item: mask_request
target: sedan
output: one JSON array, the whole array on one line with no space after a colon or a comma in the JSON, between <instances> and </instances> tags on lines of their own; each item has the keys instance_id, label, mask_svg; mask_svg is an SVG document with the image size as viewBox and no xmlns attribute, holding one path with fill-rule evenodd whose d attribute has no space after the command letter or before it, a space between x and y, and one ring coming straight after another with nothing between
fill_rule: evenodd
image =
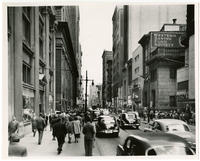
<instances>
[{"instance_id":1,"label":"sedan","mask_svg":"<svg viewBox=\"0 0 200 161\"><path fill-rule=\"evenodd\" d=\"M162 132L174 134L183 138L191 144L194 151L196 148L195 140L195 136L191 131L191 130L188 125L184 121L175 119L156 119L158 120L154 120L150 125L149 123L149 128L145 128L144 130L145 132L147 131Z\"/></svg>"},{"instance_id":2,"label":"sedan","mask_svg":"<svg viewBox=\"0 0 200 161\"><path fill-rule=\"evenodd\" d=\"M100 134L104 134L104 135L108 134L112 134L117 137L118 137L119 133L119 128L116 118L114 116L102 115L98 117L98 120L96 124L96 135L99 136Z\"/></svg>"},{"instance_id":3,"label":"sedan","mask_svg":"<svg viewBox=\"0 0 200 161\"><path fill-rule=\"evenodd\" d=\"M153 132L151 133L142 133L139 135L131 135L126 138L123 144L119 144L117 147L117 156L132 156L130 155L137 156L142 156L161 155L188 155L193 155L195 154L193 150L191 148L190 144L182 138L178 136L171 134L161 132L157 133Z\"/></svg>"}]
</instances>

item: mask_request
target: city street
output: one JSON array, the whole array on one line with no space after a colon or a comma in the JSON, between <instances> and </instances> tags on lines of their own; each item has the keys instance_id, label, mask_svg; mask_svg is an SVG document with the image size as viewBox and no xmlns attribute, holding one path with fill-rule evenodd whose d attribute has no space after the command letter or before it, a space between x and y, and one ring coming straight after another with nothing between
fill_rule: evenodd
<instances>
[{"instance_id":1,"label":"city street","mask_svg":"<svg viewBox=\"0 0 200 161\"><path fill-rule=\"evenodd\" d=\"M46 131L44 131L43 141L41 145L37 144L38 135L36 133L36 137L33 137L31 133L22 138L19 145L23 145L27 147L28 155L28 156L32 157L43 156L43 157L48 156L57 156L57 141L53 141L51 132L49 130L49 126ZM116 156L116 148L119 143L123 143L124 142L124 138L130 134L134 134L141 133L146 126L143 122L139 130L131 129L125 129L127 130L120 129L120 134L118 138L115 138L110 136L104 137L100 137L96 138L93 151L93 156ZM74 141L73 139L71 144L66 143L68 142L67 138L66 136L65 143L63 146L63 150L60 156L84 156L84 142L83 138L85 137L81 133L81 137L78 144L73 142ZM192 129L193 133L195 133L194 129L195 130L194 126L190 126L191 130Z\"/></svg>"}]
</instances>

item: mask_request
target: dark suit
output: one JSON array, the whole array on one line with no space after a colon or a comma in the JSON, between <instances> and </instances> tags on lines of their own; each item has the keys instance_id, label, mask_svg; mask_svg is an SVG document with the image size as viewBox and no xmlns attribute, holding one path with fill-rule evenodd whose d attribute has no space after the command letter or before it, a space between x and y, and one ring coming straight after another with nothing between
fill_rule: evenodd
<instances>
[{"instance_id":1,"label":"dark suit","mask_svg":"<svg viewBox=\"0 0 200 161\"><path fill-rule=\"evenodd\" d=\"M45 121L42 117L40 117L36 120L37 126L37 128L39 136L38 140L38 144L41 144L43 135L43 133L45 126L46 126Z\"/></svg>"},{"instance_id":2,"label":"dark suit","mask_svg":"<svg viewBox=\"0 0 200 161\"><path fill-rule=\"evenodd\" d=\"M83 129L84 139L85 155L86 156L92 156L92 150L94 142L95 132L96 134L95 128L93 124L89 122L88 122L84 125Z\"/></svg>"},{"instance_id":3,"label":"dark suit","mask_svg":"<svg viewBox=\"0 0 200 161\"><path fill-rule=\"evenodd\" d=\"M67 132L65 124L60 121L56 123L55 122L54 128L53 135L56 136L58 143L58 150L57 148L58 152L60 152L62 151L62 147L65 141L65 137Z\"/></svg>"}]
</instances>

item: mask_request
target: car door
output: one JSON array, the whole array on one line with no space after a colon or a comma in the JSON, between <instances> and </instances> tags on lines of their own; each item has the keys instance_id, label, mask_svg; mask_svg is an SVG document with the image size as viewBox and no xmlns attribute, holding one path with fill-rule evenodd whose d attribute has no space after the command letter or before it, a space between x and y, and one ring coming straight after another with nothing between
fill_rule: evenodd
<instances>
[{"instance_id":1,"label":"car door","mask_svg":"<svg viewBox=\"0 0 200 161\"><path fill-rule=\"evenodd\" d=\"M131 147L132 141L131 137L128 137L125 141L124 145L123 146L123 154L121 155L127 155L125 156L130 155L131 151Z\"/></svg>"}]
</instances>

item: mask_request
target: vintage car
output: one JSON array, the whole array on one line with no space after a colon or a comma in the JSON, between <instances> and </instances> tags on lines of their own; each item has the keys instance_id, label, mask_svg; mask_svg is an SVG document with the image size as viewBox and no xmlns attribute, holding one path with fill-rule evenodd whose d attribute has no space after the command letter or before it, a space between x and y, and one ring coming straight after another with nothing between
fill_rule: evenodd
<instances>
[{"instance_id":1,"label":"vintage car","mask_svg":"<svg viewBox=\"0 0 200 161\"><path fill-rule=\"evenodd\" d=\"M130 127L132 128L133 127L137 129L139 128L140 124L140 118L138 112L129 112L125 113L122 113L119 117L119 121L118 119L119 125L120 127L124 129L125 128L130 128Z\"/></svg>"},{"instance_id":2,"label":"vintage car","mask_svg":"<svg viewBox=\"0 0 200 161\"><path fill-rule=\"evenodd\" d=\"M116 137L118 137L119 133L119 128L116 118L113 116L105 115L101 115L100 117L99 115L96 125L96 136L99 136L103 134L103 135L112 134Z\"/></svg>"},{"instance_id":3,"label":"vintage car","mask_svg":"<svg viewBox=\"0 0 200 161\"><path fill-rule=\"evenodd\" d=\"M175 119L157 119L150 123L148 128L144 128L145 133L146 131L163 132L174 134L179 136L183 138L191 144L193 150L196 151L195 136L191 131L190 127L184 121Z\"/></svg>"},{"instance_id":4,"label":"vintage car","mask_svg":"<svg viewBox=\"0 0 200 161\"><path fill-rule=\"evenodd\" d=\"M169 156L176 155L194 155L195 153L192 149L189 143L182 138L176 135L161 132L157 133L153 132L151 133L147 132L149 133L143 133L135 135L129 135L121 145L120 143L117 147L117 151L116 155L119 156L138 156L165 155L171 155Z\"/></svg>"}]
</instances>

